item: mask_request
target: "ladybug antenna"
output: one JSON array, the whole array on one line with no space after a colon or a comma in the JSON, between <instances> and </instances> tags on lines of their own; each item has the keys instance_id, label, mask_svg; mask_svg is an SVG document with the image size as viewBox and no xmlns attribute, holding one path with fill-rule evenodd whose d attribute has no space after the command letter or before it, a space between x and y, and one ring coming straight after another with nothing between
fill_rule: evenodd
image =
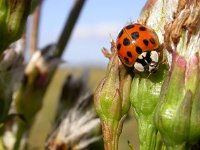
<instances>
[{"instance_id":1,"label":"ladybug antenna","mask_svg":"<svg viewBox=\"0 0 200 150\"><path fill-rule=\"evenodd\" d=\"M134 22L130 16L129 21L127 24L134 23Z\"/></svg>"}]
</instances>

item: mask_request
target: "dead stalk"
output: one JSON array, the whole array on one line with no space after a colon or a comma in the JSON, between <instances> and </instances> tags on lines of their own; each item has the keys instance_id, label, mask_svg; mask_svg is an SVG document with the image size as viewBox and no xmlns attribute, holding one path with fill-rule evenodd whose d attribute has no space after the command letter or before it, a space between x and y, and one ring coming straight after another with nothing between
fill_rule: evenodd
<instances>
[{"instance_id":1,"label":"dead stalk","mask_svg":"<svg viewBox=\"0 0 200 150\"><path fill-rule=\"evenodd\" d=\"M32 30L31 34L30 47L30 54L32 57L32 54L36 51L38 47L37 48L38 44L38 39L39 27L41 12L42 2L41 4L37 6L33 15Z\"/></svg>"}]
</instances>

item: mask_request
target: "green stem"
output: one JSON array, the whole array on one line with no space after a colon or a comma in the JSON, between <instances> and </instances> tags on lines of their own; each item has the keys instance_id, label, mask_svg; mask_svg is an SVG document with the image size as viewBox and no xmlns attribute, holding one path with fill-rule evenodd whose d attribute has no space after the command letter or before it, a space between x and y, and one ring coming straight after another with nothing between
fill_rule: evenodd
<instances>
[{"instance_id":1,"label":"green stem","mask_svg":"<svg viewBox=\"0 0 200 150\"><path fill-rule=\"evenodd\" d=\"M16 136L16 141L14 145L14 150L19 150L21 142L21 140L23 136L24 132L26 128L26 127L25 123L20 120L19 120L17 133Z\"/></svg>"},{"instance_id":2,"label":"green stem","mask_svg":"<svg viewBox=\"0 0 200 150\"><path fill-rule=\"evenodd\" d=\"M157 131L154 125L153 124L153 120L152 116L148 117L140 117L138 121L139 127L139 131L140 135L139 133L140 146L140 150L155 150L156 142Z\"/></svg>"},{"instance_id":3,"label":"green stem","mask_svg":"<svg viewBox=\"0 0 200 150\"><path fill-rule=\"evenodd\" d=\"M119 128L118 129L119 125L117 124L108 125L110 124L105 125L104 123L103 127L104 125L103 129L104 139L104 149L107 150L118 150L119 133L120 131L118 130Z\"/></svg>"}]
</instances>

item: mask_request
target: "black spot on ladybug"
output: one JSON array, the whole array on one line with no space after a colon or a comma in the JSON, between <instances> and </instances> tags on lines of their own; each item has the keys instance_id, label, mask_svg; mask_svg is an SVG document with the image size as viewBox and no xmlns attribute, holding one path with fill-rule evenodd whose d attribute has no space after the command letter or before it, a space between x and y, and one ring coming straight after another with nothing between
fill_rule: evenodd
<instances>
[{"instance_id":1,"label":"black spot on ladybug","mask_svg":"<svg viewBox=\"0 0 200 150\"><path fill-rule=\"evenodd\" d=\"M143 26L142 26L140 27L139 28L140 31L145 31L147 29Z\"/></svg>"},{"instance_id":2,"label":"black spot on ladybug","mask_svg":"<svg viewBox=\"0 0 200 150\"><path fill-rule=\"evenodd\" d=\"M132 53L129 51L127 51L127 56L131 58L132 57Z\"/></svg>"},{"instance_id":3,"label":"black spot on ladybug","mask_svg":"<svg viewBox=\"0 0 200 150\"><path fill-rule=\"evenodd\" d=\"M150 38L150 42L153 44L155 44L155 40L152 38Z\"/></svg>"},{"instance_id":4,"label":"black spot on ladybug","mask_svg":"<svg viewBox=\"0 0 200 150\"><path fill-rule=\"evenodd\" d=\"M126 46L130 45L130 40L128 38L124 38L123 43L124 46Z\"/></svg>"},{"instance_id":5,"label":"black spot on ladybug","mask_svg":"<svg viewBox=\"0 0 200 150\"><path fill-rule=\"evenodd\" d=\"M144 39L143 42L147 47L149 42L148 41L148 40Z\"/></svg>"},{"instance_id":6,"label":"black spot on ladybug","mask_svg":"<svg viewBox=\"0 0 200 150\"><path fill-rule=\"evenodd\" d=\"M140 54L142 53L142 49L138 46L136 46L136 51L139 55Z\"/></svg>"},{"instance_id":7,"label":"black spot on ladybug","mask_svg":"<svg viewBox=\"0 0 200 150\"><path fill-rule=\"evenodd\" d=\"M131 33L131 36L133 40L137 40L139 37L139 33L138 32L135 32Z\"/></svg>"},{"instance_id":8,"label":"black spot on ladybug","mask_svg":"<svg viewBox=\"0 0 200 150\"><path fill-rule=\"evenodd\" d=\"M134 28L134 25L132 24L129 25L128 26L127 24L126 29L130 29Z\"/></svg>"},{"instance_id":9,"label":"black spot on ladybug","mask_svg":"<svg viewBox=\"0 0 200 150\"><path fill-rule=\"evenodd\" d=\"M125 63L129 63L129 59L126 57L124 57L124 60L127 62Z\"/></svg>"},{"instance_id":10,"label":"black spot on ladybug","mask_svg":"<svg viewBox=\"0 0 200 150\"><path fill-rule=\"evenodd\" d=\"M121 46L121 44L118 44L117 46L117 50L120 50Z\"/></svg>"},{"instance_id":11,"label":"black spot on ladybug","mask_svg":"<svg viewBox=\"0 0 200 150\"><path fill-rule=\"evenodd\" d=\"M118 35L118 39L119 38L122 36L123 32L123 30L121 30Z\"/></svg>"}]
</instances>

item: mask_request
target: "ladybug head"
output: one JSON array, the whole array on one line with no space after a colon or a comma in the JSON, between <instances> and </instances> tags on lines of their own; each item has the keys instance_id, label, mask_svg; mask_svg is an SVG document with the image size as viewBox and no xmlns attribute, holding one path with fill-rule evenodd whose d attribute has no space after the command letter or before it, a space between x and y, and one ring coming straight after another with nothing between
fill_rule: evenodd
<instances>
[{"instance_id":1,"label":"ladybug head","mask_svg":"<svg viewBox=\"0 0 200 150\"><path fill-rule=\"evenodd\" d=\"M134 66L135 69L140 72L147 72L151 73L156 71L157 69L159 59L159 55L158 52L154 51L147 51L149 52L144 52L137 57L139 58L137 58L135 63Z\"/></svg>"}]
</instances>

